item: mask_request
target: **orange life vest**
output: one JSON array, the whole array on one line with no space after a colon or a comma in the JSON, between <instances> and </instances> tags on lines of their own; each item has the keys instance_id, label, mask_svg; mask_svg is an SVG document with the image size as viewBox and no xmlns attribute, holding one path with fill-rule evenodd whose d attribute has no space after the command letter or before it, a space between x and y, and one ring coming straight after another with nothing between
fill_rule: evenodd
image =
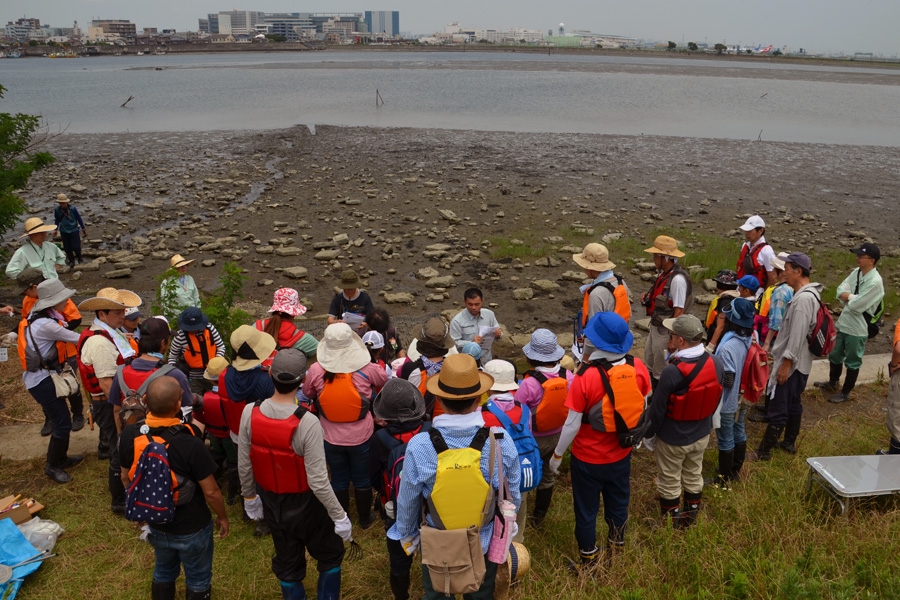
<instances>
[{"instance_id":1,"label":"orange life vest","mask_svg":"<svg viewBox=\"0 0 900 600\"><path fill-rule=\"evenodd\" d=\"M677 421L693 421L705 419L714 413L720 401L723 387L718 379L714 362L707 352L695 363L686 363L676 359L672 362L682 373L685 379L676 391L670 395L667 410L667 417Z\"/></svg>"},{"instance_id":2,"label":"orange life vest","mask_svg":"<svg viewBox=\"0 0 900 600\"><path fill-rule=\"evenodd\" d=\"M627 323L630 319L631 315L631 308L626 287L621 276L615 275L618 284L615 288L607 281L601 281L590 286L584 293L582 313L582 328L586 326L589 320L589 301L590 295L595 288L600 286L608 290L613 296L615 300L615 305L614 312L623 318Z\"/></svg>"},{"instance_id":3,"label":"orange life vest","mask_svg":"<svg viewBox=\"0 0 900 600\"><path fill-rule=\"evenodd\" d=\"M591 368L597 368L604 383L604 396L583 412L582 423L591 425L593 429L599 432L613 433L624 427L630 429L636 427L646 407L646 401L640 389L633 357L627 354L622 364L613 366L606 360L597 361L583 366L577 375L582 376ZM622 423L617 426L617 415Z\"/></svg>"},{"instance_id":4,"label":"orange life vest","mask_svg":"<svg viewBox=\"0 0 900 600\"><path fill-rule=\"evenodd\" d=\"M27 318L38 299L27 296L23 298L22 315L22 319L18 326L17 350L20 358L23 370L26 370L25 350L26 342L24 331L27 324ZM60 364L68 358L77 356L77 349L75 345L67 342L57 341L56 346ZM83 318L70 298L68 301L62 313L67 321L59 323L66 328L68 323Z\"/></svg>"},{"instance_id":5,"label":"orange life vest","mask_svg":"<svg viewBox=\"0 0 900 600\"><path fill-rule=\"evenodd\" d=\"M769 245L764 243L758 244L750 251L749 243L745 243L742 247L737 266L737 280L745 275L749 274L755 277L764 289L767 285L767 273L764 266L759 262L758 257L763 248Z\"/></svg>"},{"instance_id":6,"label":"orange life vest","mask_svg":"<svg viewBox=\"0 0 900 600\"><path fill-rule=\"evenodd\" d=\"M532 420L531 427L533 432L541 432L556 429L563 426L568 415L568 409L565 405L568 392L567 370L560 368L558 375L551 378L545 374L532 369L525 373L523 379L533 377L542 385L543 395L541 401L532 411Z\"/></svg>"},{"instance_id":7,"label":"orange life vest","mask_svg":"<svg viewBox=\"0 0 900 600\"><path fill-rule=\"evenodd\" d=\"M251 411L251 438L250 457L255 481L263 490L280 494L309 492L306 474L304 458L296 454L292 446L292 440L307 409L301 406L287 419L272 419L265 416L261 411L258 401Z\"/></svg>"},{"instance_id":8,"label":"orange life vest","mask_svg":"<svg viewBox=\"0 0 900 600\"><path fill-rule=\"evenodd\" d=\"M207 429L213 436L221 439L229 436L229 428L225 417L224 408L224 403L216 390L205 392L202 402L202 408L195 408L192 413L197 420L206 425Z\"/></svg>"},{"instance_id":9,"label":"orange life vest","mask_svg":"<svg viewBox=\"0 0 900 600\"><path fill-rule=\"evenodd\" d=\"M217 349L213 342L211 333L208 328L204 328L201 332L185 332L186 342L186 347L184 353L184 358L189 367L193 369L205 369L211 358L215 357Z\"/></svg>"},{"instance_id":10,"label":"orange life vest","mask_svg":"<svg viewBox=\"0 0 900 600\"><path fill-rule=\"evenodd\" d=\"M323 388L314 402L318 414L329 421L337 423L346 423L359 421L365 418L374 397L374 388L370 383L371 391L370 395L364 398L356 388L352 380L353 373L348 374L333 374L333 379L324 381ZM368 381L368 377L360 371L356 372Z\"/></svg>"},{"instance_id":11,"label":"orange life vest","mask_svg":"<svg viewBox=\"0 0 900 600\"><path fill-rule=\"evenodd\" d=\"M275 355L280 350L293 347L305 334L305 332L296 327L292 322L286 321L282 321L276 340L276 348L267 359L263 361L262 365L265 370L270 367ZM255 328L263 332L271 319L269 319L255 321Z\"/></svg>"},{"instance_id":12,"label":"orange life vest","mask_svg":"<svg viewBox=\"0 0 900 600\"><path fill-rule=\"evenodd\" d=\"M103 395L104 393L99 384L99 380L92 365L86 365L82 362L81 357L83 346L89 338L98 335L105 338L115 346L109 334L106 331L87 328L81 332L79 340L77 344L78 358L78 366L82 382L86 390L92 395ZM124 364L124 358L119 354L117 358L116 364L120 365Z\"/></svg>"}]
</instances>

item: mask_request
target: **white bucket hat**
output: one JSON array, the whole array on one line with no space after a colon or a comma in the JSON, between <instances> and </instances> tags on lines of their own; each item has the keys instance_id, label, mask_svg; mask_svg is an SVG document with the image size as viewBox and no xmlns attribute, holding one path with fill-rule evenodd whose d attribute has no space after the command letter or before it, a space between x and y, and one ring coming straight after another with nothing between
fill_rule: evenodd
<instances>
[{"instance_id":1,"label":"white bucket hat","mask_svg":"<svg viewBox=\"0 0 900 600\"><path fill-rule=\"evenodd\" d=\"M506 360L495 359L490 361L483 367L483 371L493 377L493 382L490 387L490 391L499 391L503 392L517 390L519 387L516 381L516 371L514 366Z\"/></svg>"},{"instance_id":2,"label":"white bucket hat","mask_svg":"<svg viewBox=\"0 0 900 600\"><path fill-rule=\"evenodd\" d=\"M325 329L324 336L317 349L317 359L325 371L338 374L347 373L352 373L359 370L371 361L370 353L358 335L345 323L334 323Z\"/></svg>"}]
</instances>

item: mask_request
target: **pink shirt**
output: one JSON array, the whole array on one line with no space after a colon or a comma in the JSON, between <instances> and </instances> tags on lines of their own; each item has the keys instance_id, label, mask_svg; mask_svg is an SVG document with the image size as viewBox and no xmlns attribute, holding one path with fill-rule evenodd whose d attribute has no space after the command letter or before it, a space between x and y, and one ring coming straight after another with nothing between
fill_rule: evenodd
<instances>
[{"instance_id":1,"label":"pink shirt","mask_svg":"<svg viewBox=\"0 0 900 600\"><path fill-rule=\"evenodd\" d=\"M322 426L325 441L333 445L348 446L356 446L364 443L372 436L374 429L373 417L370 410L364 418L356 422L344 423L337 423L329 421L320 415L317 415ZM351 378L354 386L363 398L373 398L374 394L372 387L380 388L388 381L388 376L385 370L375 363L368 363L361 369L353 374ZM302 388L302 393L311 399L315 399L324 388L324 370L318 362L310 367Z\"/></svg>"},{"instance_id":2,"label":"pink shirt","mask_svg":"<svg viewBox=\"0 0 900 600\"><path fill-rule=\"evenodd\" d=\"M519 384L519 388L516 394L515 399L525 406L529 407L533 412L542 400L544 391L540 382L535 377L526 377ZM531 432L536 436L548 436L557 434L563 429L560 427L552 430L537 432ZM574 373L566 371L566 374L568 383L570 387L574 377ZM551 374L543 373L549 377L554 376Z\"/></svg>"}]
</instances>

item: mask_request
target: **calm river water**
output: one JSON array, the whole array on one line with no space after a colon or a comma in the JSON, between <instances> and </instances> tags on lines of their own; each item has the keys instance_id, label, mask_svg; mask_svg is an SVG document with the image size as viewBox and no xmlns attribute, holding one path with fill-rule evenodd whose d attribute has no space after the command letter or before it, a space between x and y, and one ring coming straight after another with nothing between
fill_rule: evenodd
<instances>
[{"instance_id":1,"label":"calm river water","mask_svg":"<svg viewBox=\"0 0 900 600\"><path fill-rule=\"evenodd\" d=\"M493 131L598 133L748 139L779 141L900 146L900 70L823 67L694 59L482 53L323 52L287 54L169 55L163 56L0 60L0 84L7 88L0 111L39 114L55 129L62 127L74 133L283 128L297 124L465 129ZM868 75L880 77L881 85L867 83ZM130 96L136 97L125 109L118 106ZM853 74L853 82L839 82L847 72ZM385 103L375 108L376 89ZM741 76L741 69L754 69L752 76ZM809 82L809 72L824 80Z\"/></svg>"}]
</instances>

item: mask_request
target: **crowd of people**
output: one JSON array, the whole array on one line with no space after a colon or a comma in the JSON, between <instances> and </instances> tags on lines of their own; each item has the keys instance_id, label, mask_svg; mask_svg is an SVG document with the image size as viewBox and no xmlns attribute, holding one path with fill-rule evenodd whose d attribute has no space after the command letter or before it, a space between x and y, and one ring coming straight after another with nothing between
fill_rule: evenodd
<instances>
[{"instance_id":1,"label":"crowd of people","mask_svg":"<svg viewBox=\"0 0 900 600\"><path fill-rule=\"evenodd\" d=\"M585 272L581 311L574 319L576 337L569 353L550 329L538 328L521 351L528 366L520 373L514 361L492 357L492 345L504 332L478 287L463 291L464 308L450 322L435 316L415 327L405 346L385 309L375 307L353 270L342 273L321 340L301 329L305 310L295 289L279 288L266 318L239 327L224 339L202 310L200 294L188 270L193 261L176 254L170 261L179 274L166 288L181 312L176 323L142 313L140 296L125 289L105 288L76 305L55 271L64 258L46 236L57 229L31 217L25 224L28 239L6 267L24 301L17 339L25 386L44 411L49 440L45 473L57 483L66 483L82 457L68 455L69 433L85 426L81 389L90 397L90 420L99 427L98 458L109 461L110 509L133 518L147 440L164 444L177 485L171 519L150 523L147 538L155 550L152 598L174 598L176 580L183 568L189 598L210 598L214 531L224 538L230 527L225 505L240 504L256 535L271 535L276 549L271 566L285 599L305 599L306 552L317 562L317 598L339 598L342 564L355 527L368 530L380 518L384 526L392 595L399 600L409 598L413 555L420 551L425 598L494 598L496 586L512 577L506 559L529 529L539 532L550 509L557 475L568 451L578 558L569 565L576 574L613 561L625 544L629 510L631 455L642 444L655 454L661 521L675 528L688 528L698 519L705 485L701 461L715 430L719 464L710 484L727 491L739 478L746 459L769 460L776 449L794 454L803 412L802 400L822 326L822 285L811 280L812 262L803 252L776 253L766 241L764 219L754 215L741 226L746 239L734 269L716 275L717 294L703 320L693 314L694 287L677 240L661 234L648 249L658 274L634 307L630 290L603 244L591 243L571 259ZM877 327L884 294L875 243L854 249L858 266L836 290L841 305L827 381L818 383L835 403L847 401L855 385L867 339ZM889 454L900 450L900 322L890 367ZM65 261L81 261L76 212L61 194L56 222L67 226ZM746 376L750 357L769 356L771 367L758 404ZM641 308L650 320L642 359L632 355L633 324ZM756 453L747 450L746 418L767 422ZM597 544L597 518L602 505L608 542ZM352 488L357 522L350 521Z\"/></svg>"}]
</instances>

